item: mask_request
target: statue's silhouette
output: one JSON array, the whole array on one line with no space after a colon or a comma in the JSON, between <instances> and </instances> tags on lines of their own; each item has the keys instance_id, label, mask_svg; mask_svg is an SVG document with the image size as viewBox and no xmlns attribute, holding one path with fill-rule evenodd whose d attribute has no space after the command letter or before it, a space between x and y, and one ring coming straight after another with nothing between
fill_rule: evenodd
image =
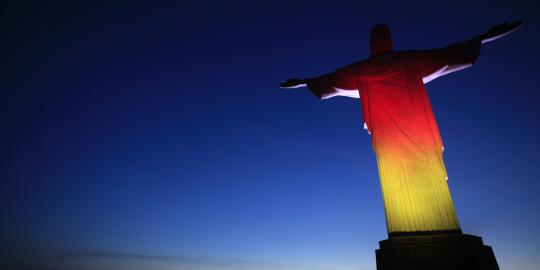
<instances>
[{"instance_id":1,"label":"statue's silhouette","mask_svg":"<svg viewBox=\"0 0 540 270\"><path fill-rule=\"evenodd\" d=\"M342 96L360 98L363 110L364 126L372 136L372 143L377 159L389 237L452 234L461 235L461 230L448 188L446 172L442 156L444 148L424 84L439 77L468 67L474 64L479 54L482 44L499 38L515 30L521 25L521 21L510 23L504 23L494 27L485 33L469 40L442 48L427 50L394 51L392 40L388 26L383 24L374 27L371 34L371 57L321 76L307 79L290 79L279 86L286 89L307 86L312 93L321 99Z\"/></svg>"}]
</instances>

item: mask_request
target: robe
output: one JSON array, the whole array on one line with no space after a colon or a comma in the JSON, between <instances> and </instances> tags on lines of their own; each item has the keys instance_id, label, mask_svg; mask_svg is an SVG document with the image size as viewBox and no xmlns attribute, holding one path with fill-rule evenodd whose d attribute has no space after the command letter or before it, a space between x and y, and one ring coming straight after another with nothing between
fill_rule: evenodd
<instances>
[{"instance_id":1,"label":"robe","mask_svg":"<svg viewBox=\"0 0 540 270\"><path fill-rule=\"evenodd\" d=\"M453 232L461 233L460 227L447 184L447 175L442 156L443 146L439 131L424 84L436 78L470 66L475 62L480 51L481 43L480 39L473 39L438 49L405 51L396 52L389 51L352 64L328 74L306 80L308 87L314 95L322 99L338 96L360 97L364 120L364 126L372 136L372 145L377 158L381 187L389 236L413 234Z\"/></svg>"}]
</instances>

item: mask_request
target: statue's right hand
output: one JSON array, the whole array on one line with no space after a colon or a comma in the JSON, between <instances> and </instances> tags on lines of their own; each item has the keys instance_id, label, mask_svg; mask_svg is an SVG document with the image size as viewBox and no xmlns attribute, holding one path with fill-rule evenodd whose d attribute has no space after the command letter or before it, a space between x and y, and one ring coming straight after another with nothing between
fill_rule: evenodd
<instances>
[{"instance_id":1,"label":"statue's right hand","mask_svg":"<svg viewBox=\"0 0 540 270\"><path fill-rule=\"evenodd\" d=\"M482 43L486 43L500 38L514 31L522 25L523 21L519 20L510 23L506 22L493 27L481 36Z\"/></svg>"},{"instance_id":2,"label":"statue's right hand","mask_svg":"<svg viewBox=\"0 0 540 270\"><path fill-rule=\"evenodd\" d=\"M280 85L280 87L286 89L297 88L306 86L306 82L303 79L293 78L294 79L290 79Z\"/></svg>"}]
</instances>

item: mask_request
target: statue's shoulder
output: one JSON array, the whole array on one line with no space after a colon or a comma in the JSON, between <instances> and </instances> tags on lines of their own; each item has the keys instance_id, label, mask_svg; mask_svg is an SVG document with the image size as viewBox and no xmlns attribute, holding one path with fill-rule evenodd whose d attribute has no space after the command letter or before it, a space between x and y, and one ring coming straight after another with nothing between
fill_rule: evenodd
<instances>
[{"instance_id":1,"label":"statue's shoulder","mask_svg":"<svg viewBox=\"0 0 540 270\"><path fill-rule=\"evenodd\" d=\"M417 50L406 50L398 52L400 54L400 58L408 60L410 59L414 59L426 54L427 53L434 51L433 49L423 49L425 50L419 49L415 49Z\"/></svg>"},{"instance_id":2,"label":"statue's shoulder","mask_svg":"<svg viewBox=\"0 0 540 270\"><path fill-rule=\"evenodd\" d=\"M366 59L357 61L350 64L346 66L340 68L335 71L337 72L356 73L357 73L363 69L365 69L368 64L369 66L369 58Z\"/></svg>"},{"instance_id":3,"label":"statue's shoulder","mask_svg":"<svg viewBox=\"0 0 540 270\"><path fill-rule=\"evenodd\" d=\"M393 54L395 54L394 61L395 63L399 63L407 65L411 65L421 57L425 51L426 50L405 50L401 51L398 51Z\"/></svg>"}]
</instances>

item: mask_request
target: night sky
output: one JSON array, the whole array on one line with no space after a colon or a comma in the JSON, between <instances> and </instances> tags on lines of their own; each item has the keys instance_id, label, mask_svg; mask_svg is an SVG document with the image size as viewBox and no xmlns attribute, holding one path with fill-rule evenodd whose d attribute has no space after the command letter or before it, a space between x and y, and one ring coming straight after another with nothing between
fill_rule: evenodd
<instances>
[{"instance_id":1,"label":"night sky","mask_svg":"<svg viewBox=\"0 0 540 270\"><path fill-rule=\"evenodd\" d=\"M369 36L372 25L383 22L391 26L395 50L436 48L469 39L504 21L525 20L520 30L484 46L475 66L430 82L427 87L445 146L449 184L463 232L482 236L486 244L492 246L501 269L537 269L540 264L540 192L540 71L540 13L532 1L441 2L381 1L280 2L276 1L219 2L185 1L152 3L80 1L12 1L0 7L0 100L1 104L0 231L2 262L39 269L63 269L298 270L374 270L377 242L387 238L377 167L369 135L364 131L359 100L341 97L320 101L305 88L284 91L277 86L290 77L314 77L369 56Z\"/></svg>"}]
</instances>

